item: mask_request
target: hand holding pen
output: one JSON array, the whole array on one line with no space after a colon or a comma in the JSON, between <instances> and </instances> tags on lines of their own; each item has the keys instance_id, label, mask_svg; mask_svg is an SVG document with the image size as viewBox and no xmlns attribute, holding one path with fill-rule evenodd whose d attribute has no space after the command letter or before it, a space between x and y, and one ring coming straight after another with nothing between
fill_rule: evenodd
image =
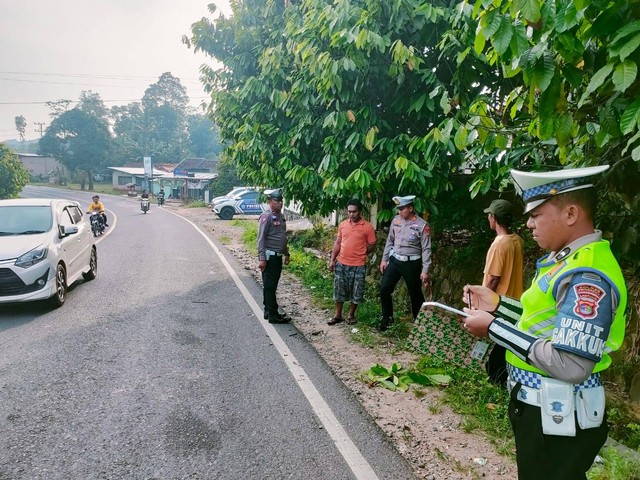
<instances>
[{"instance_id":1,"label":"hand holding pen","mask_svg":"<svg viewBox=\"0 0 640 480\"><path fill-rule=\"evenodd\" d=\"M500 296L488 288L477 285L465 285L464 290L463 301L469 309L474 309L483 310L491 313L497 309Z\"/></svg>"}]
</instances>

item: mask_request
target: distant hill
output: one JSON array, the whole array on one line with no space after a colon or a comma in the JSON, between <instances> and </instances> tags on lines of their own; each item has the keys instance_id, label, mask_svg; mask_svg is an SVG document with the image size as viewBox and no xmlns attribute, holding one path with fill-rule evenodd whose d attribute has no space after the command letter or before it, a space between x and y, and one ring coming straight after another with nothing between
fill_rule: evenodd
<instances>
[{"instance_id":1,"label":"distant hill","mask_svg":"<svg viewBox=\"0 0 640 480\"><path fill-rule=\"evenodd\" d=\"M10 149L17 153L31 153L35 154L38 153L38 140L31 140L23 142L19 140L6 140L0 142Z\"/></svg>"}]
</instances>

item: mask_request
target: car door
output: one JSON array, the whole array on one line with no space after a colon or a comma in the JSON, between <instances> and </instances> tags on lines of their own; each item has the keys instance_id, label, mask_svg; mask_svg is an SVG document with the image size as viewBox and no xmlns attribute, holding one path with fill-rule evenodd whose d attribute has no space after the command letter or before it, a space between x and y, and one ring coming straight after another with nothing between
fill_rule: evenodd
<instances>
[{"instance_id":1,"label":"car door","mask_svg":"<svg viewBox=\"0 0 640 480\"><path fill-rule=\"evenodd\" d=\"M73 234L60 238L59 234L55 237L60 246L60 256L66 266L68 283L71 283L79 274L83 266L82 252L83 248L83 243L81 237L77 234ZM59 226L67 228L75 225L70 208L74 205L66 204L61 204L57 207L58 211L56 217ZM57 228L58 232L60 232L60 228Z\"/></svg>"},{"instance_id":2,"label":"car door","mask_svg":"<svg viewBox=\"0 0 640 480\"><path fill-rule=\"evenodd\" d=\"M260 204L258 201L259 193L251 191L241 194L242 200L239 207L244 214L258 214L262 213L262 209Z\"/></svg>"},{"instance_id":3,"label":"car door","mask_svg":"<svg viewBox=\"0 0 640 480\"><path fill-rule=\"evenodd\" d=\"M74 204L67 207L67 208L74 223L78 228L78 233L73 235L77 237L77 240L80 245L80 255L83 259L79 268L81 269L85 266L89 264L90 255L93 244L93 235L89 224L79 206Z\"/></svg>"}]
</instances>

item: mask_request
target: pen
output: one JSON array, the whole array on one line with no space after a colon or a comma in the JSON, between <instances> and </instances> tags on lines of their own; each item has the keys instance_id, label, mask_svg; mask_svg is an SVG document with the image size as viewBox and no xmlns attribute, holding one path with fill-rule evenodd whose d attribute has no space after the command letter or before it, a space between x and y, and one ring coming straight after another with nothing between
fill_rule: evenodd
<instances>
[{"instance_id":1,"label":"pen","mask_svg":"<svg viewBox=\"0 0 640 480\"><path fill-rule=\"evenodd\" d=\"M471 297L471 293L469 289L468 292L468 305L471 310L472 308Z\"/></svg>"}]
</instances>

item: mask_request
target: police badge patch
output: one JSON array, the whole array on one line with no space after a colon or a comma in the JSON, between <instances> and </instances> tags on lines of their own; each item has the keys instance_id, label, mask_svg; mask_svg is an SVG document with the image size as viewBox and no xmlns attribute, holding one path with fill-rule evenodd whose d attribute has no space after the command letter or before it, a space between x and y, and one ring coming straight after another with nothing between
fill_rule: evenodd
<instances>
[{"instance_id":1,"label":"police badge patch","mask_svg":"<svg viewBox=\"0 0 640 480\"><path fill-rule=\"evenodd\" d=\"M598 313L598 309L600 302L605 295L605 291L601 288L595 285L586 283L581 283L573 286L576 297L574 309L573 310L576 315L586 320L595 318Z\"/></svg>"}]
</instances>

